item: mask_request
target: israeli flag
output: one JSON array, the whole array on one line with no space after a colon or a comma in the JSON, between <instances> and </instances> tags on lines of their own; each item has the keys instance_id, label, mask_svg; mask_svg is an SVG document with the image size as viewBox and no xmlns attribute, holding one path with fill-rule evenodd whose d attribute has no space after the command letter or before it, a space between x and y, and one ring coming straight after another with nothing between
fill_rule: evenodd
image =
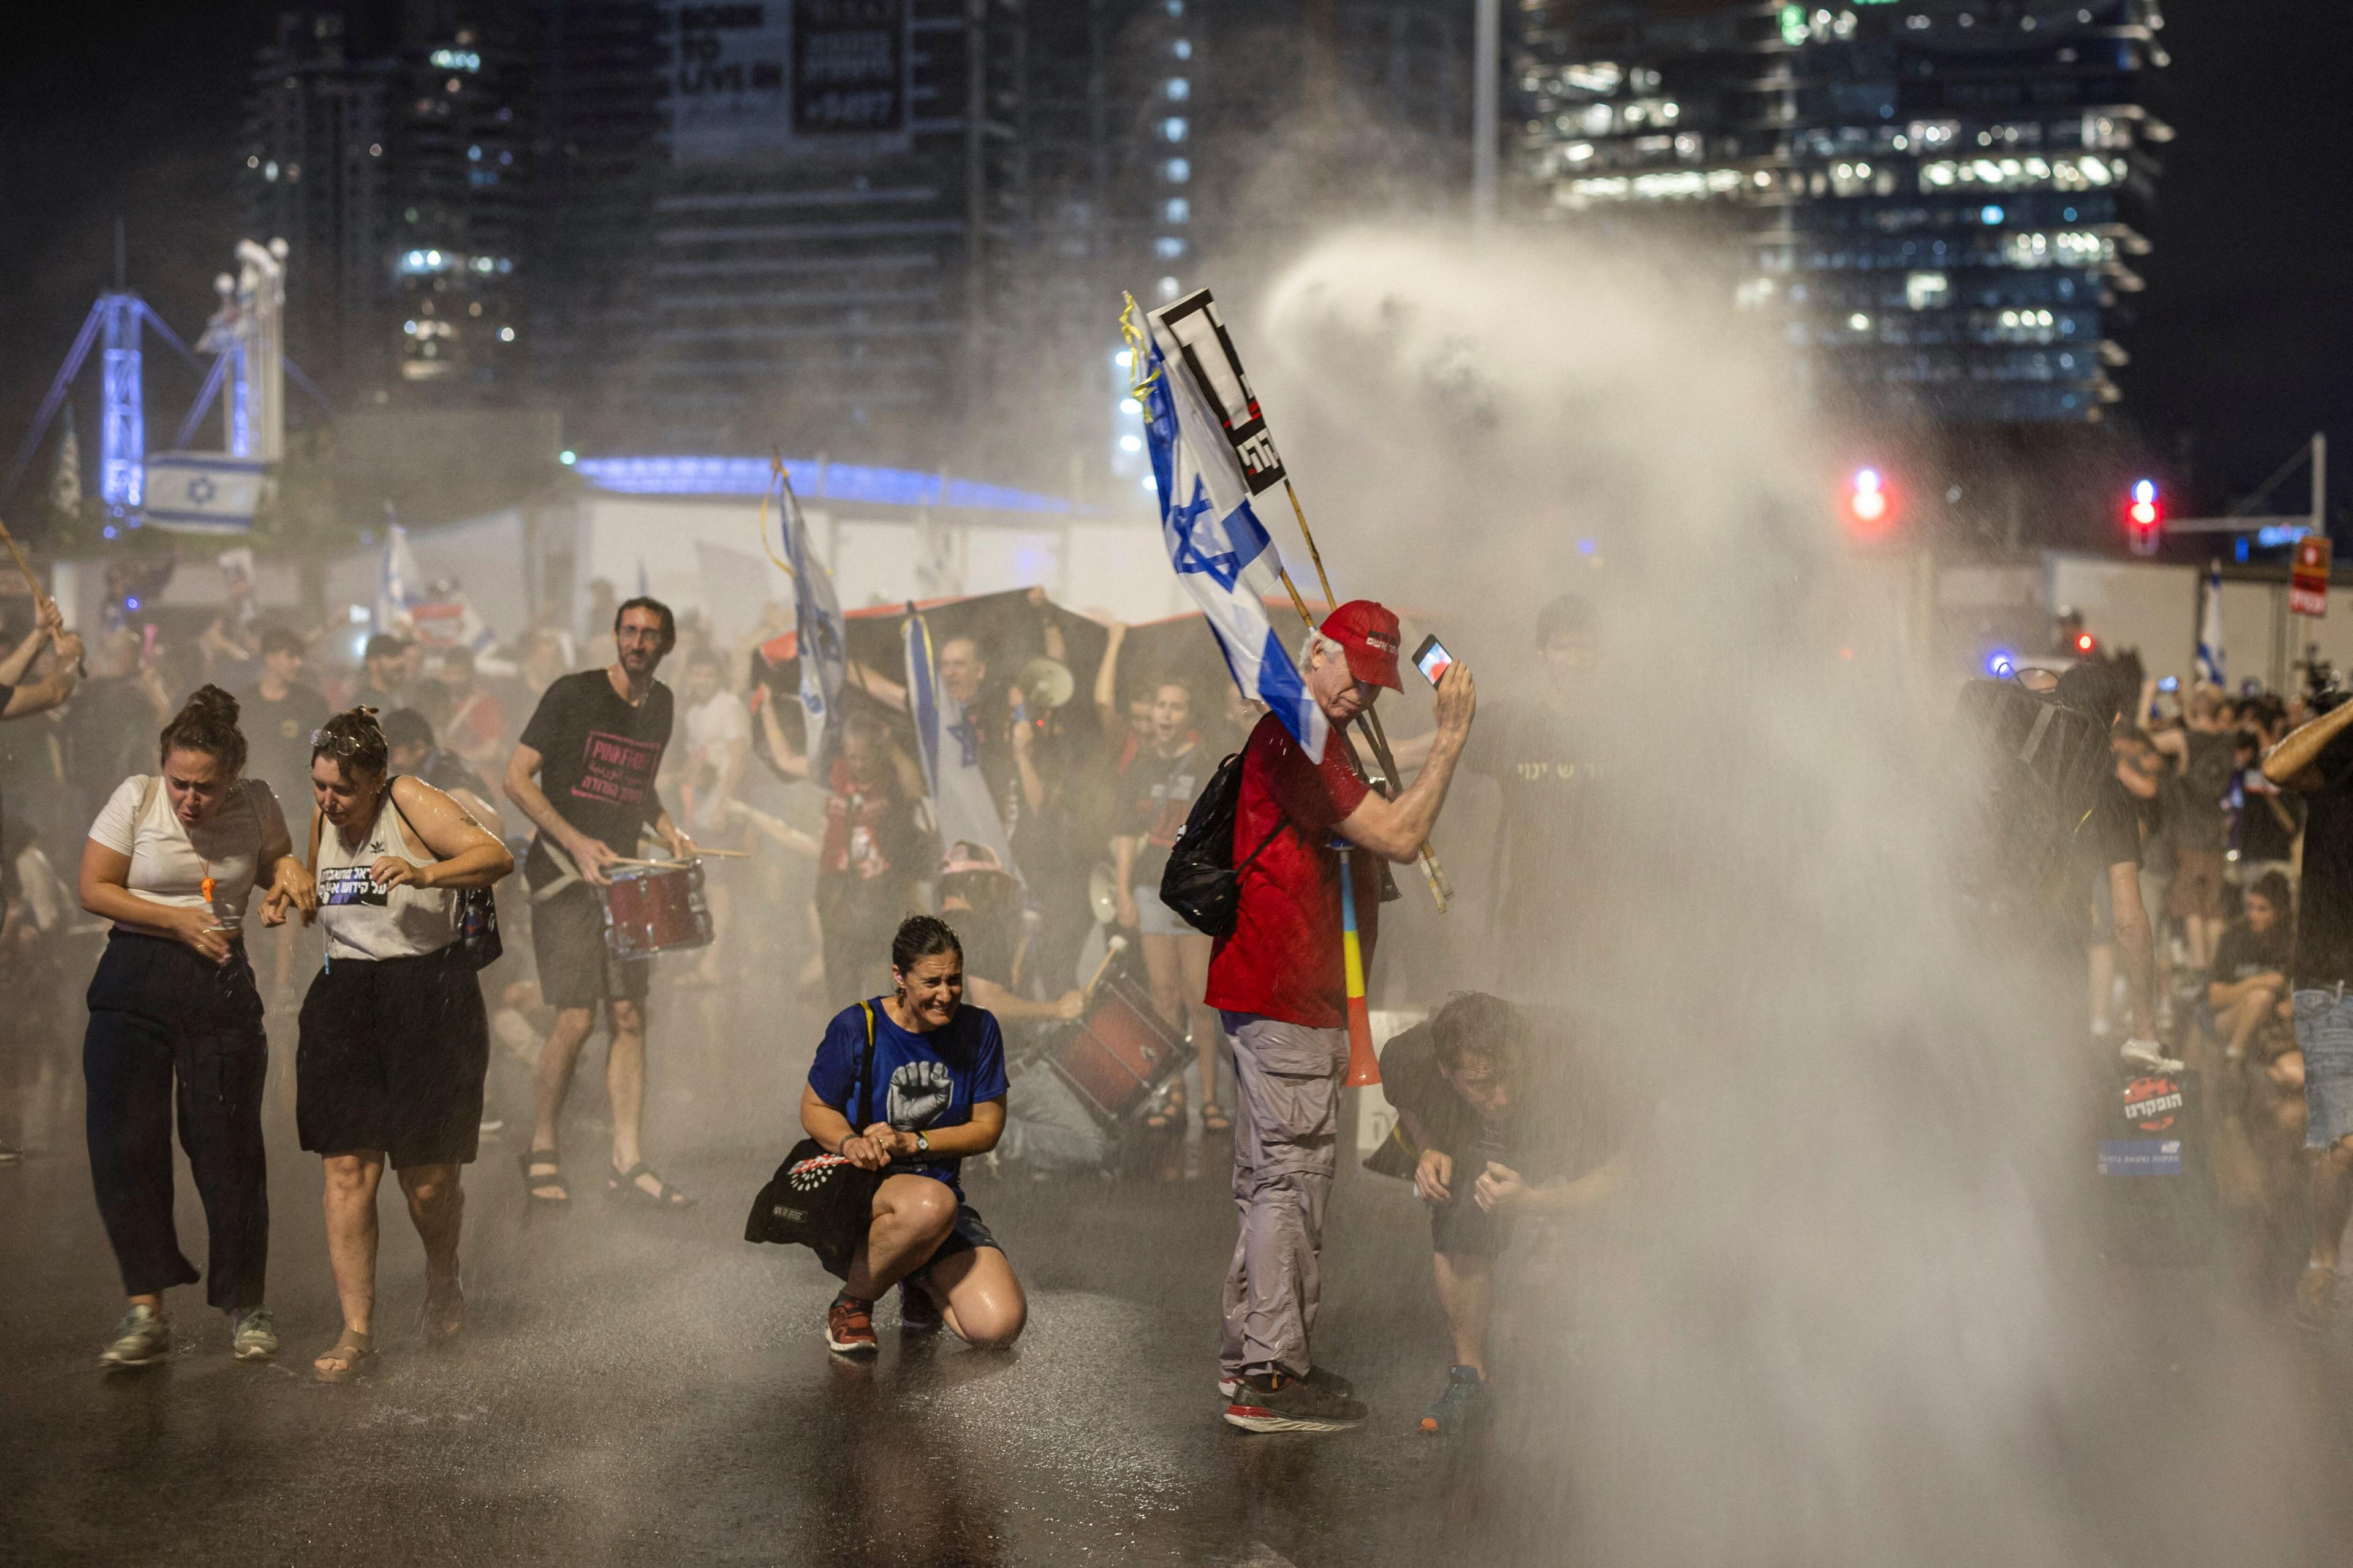
<instances>
[{"instance_id":1,"label":"israeli flag","mask_svg":"<svg viewBox=\"0 0 2353 1568\"><path fill-rule=\"evenodd\" d=\"M413 637L415 630L414 610L425 602L423 580L403 527L390 519L388 507L386 539L374 614L375 631Z\"/></svg>"},{"instance_id":2,"label":"israeli flag","mask_svg":"<svg viewBox=\"0 0 2353 1568\"><path fill-rule=\"evenodd\" d=\"M1270 621L1265 601L1281 591L1278 554L1255 512L1245 450L1228 438L1229 424L1213 416L1192 368L1198 357L1170 327L1167 316L1206 293L1152 314L1135 394L1144 405L1145 430L1159 500L1164 542L1179 581L1205 616L1238 688L1268 705L1313 761L1321 762L1329 727ZM1262 431L1253 438L1271 461L1271 444L1262 440Z\"/></svg>"},{"instance_id":3,"label":"israeli flag","mask_svg":"<svg viewBox=\"0 0 2353 1568\"><path fill-rule=\"evenodd\" d=\"M195 532L240 533L248 531L261 500L268 466L259 459L212 453L166 451L150 455L144 468L145 518L148 522L169 530Z\"/></svg>"},{"instance_id":4,"label":"israeli flag","mask_svg":"<svg viewBox=\"0 0 2353 1568\"><path fill-rule=\"evenodd\" d=\"M813 780L821 782L827 734L847 676L846 627L828 572L810 548L806 521L788 480L779 468L776 479L780 488L783 553L794 581L800 700L805 711L807 752Z\"/></svg>"},{"instance_id":5,"label":"israeli flag","mask_svg":"<svg viewBox=\"0 0 2353 1568\"><path fill-rule=\"evenodd\" d=\"M990 849L1007 872L1018 878L1007 835L988 784L979 765L978 734L962 706L938 688L934 653L927 626L913 601L909 603L903 630L907 682L907 707L916 732L919 752L943 850L960 840Z\"/></svg>"},{"instance_id":6,"label":"israeli flag","mask_svg":"<svg viewBox=\"0 0 2353 1568\"><path fill-rule=\"evenodd\" d=\"M2221 609L2221 580L2218 563L2212 566L2206 587L2195 660L2196 676L2200 683L2221 687L2226 679Z\"/></svg>"}]
</instances>

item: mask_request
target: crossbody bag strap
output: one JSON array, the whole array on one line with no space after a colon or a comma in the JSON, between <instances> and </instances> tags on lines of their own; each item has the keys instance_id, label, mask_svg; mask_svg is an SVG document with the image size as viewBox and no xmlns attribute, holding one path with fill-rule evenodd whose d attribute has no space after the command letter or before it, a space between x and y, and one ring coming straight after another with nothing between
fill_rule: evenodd
<instances>
[{"instance_id":1,"label":"crossbody bag strap","mask_svg":"<svg viewBox=\"0 0 2353 1568\"><path fill-rule=\"evenodd\" d=\"M394 792L394 786L402 775L397 775L386 784L385 798L392 805L402 825L405 838L410 845L422 847L436 864L455 857L443 857L438 854L415 829L414 825L399 804Z\"/></svg>"},{"instance_id":2,"label":"crossbody bag strap","mask_svg":"<svg viewBox=\"0 0 2353 1568\"><path fill-rule=\"evenodd\" d=\"M872 1004L862 999L860 1004L864 1019L866 1037L865 1047L852 1097L856 1109L860 1112L861 1120L852 1129L852 1136L860 1135L864 1127L871 1124L871 1093L876 1046L876 1025Z\"/></svg>"}]
</instances>

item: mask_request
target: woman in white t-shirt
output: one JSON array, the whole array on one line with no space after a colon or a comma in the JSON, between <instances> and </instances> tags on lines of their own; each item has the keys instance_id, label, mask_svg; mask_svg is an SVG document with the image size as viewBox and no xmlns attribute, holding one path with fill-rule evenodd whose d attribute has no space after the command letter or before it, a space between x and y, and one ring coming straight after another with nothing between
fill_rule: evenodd
<instances>
[{"instance_id":1,"label":"woman in white t-shirt","mask_svg":"<svg viewBox=\"0 0 2353 1568\"><path fill-rule=\"evenodd\" d=\"M429 1342L448 1340L462 1328L465 1305L459 1273L462 1166L476 1158L491 1038L474 964L459 942L459 890L490 887L513 870L512 854L449 795L417 777L390 774L387 740L371 708L335 714L311 736L314 807L310 841L327 957L302 1005L297 1066L297 1118L301 1147L322 1155L328 1248L345 1327L335 1343L314 1360L314 1376L327 1384L351 1381L372 1361L378 1192L385 1164L394 1168L426 1253L425 1332Z\"/></svg>"},{"instance_id":2,"label":"woman in white t-shirt","mask_svg":"<svg viewBox=\"0 0 2353 1568\"><path fill-rule=\"evenodd\" d=\"M247 752L235 698L210 684L198 690L161 733L159 773L126 778L99 815L83 848L78 889L82 907L114 925L89 991L84 1055L90 1163L97 1198L130 1298L130 1309L102 1359L109 1366L142 1366L170 1353L163 1290L201 1278L179 1249L173 1216L173 1125L175 1079L179 1131L207 1216L207 1300L228 1313L237 1359L266 1360L278 1347L264 1298L269 1213L259 1105L268 1059L262 1005L242 943L244 920L255 888L264 888L263 923L282 924L290 906L311 912L312 883L293 850L279 804L266 784L241 776Z\"/></svg>"}]
</instances>

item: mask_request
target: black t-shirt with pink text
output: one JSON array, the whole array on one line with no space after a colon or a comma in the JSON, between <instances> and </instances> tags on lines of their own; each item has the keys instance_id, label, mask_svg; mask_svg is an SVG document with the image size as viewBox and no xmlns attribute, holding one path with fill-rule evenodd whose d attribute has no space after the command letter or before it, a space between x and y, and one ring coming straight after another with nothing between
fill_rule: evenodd
<instances>
[{"instance_id":1,"label":"black t-shirt with pink text","mask_svg":"<svg viewBox=\"0 0 2353 1568\"><path fill-rule=\"evenodd\" d=\"M656 680L642 704L633 706L616 692L607 671L600 668L563 677L547 687L520 740L542 757L539 784L550 805L573 826L625 857L634 855L641 832L661 814L654 782L672 728L674 701L670 688ZM533 886L543 886L561 873L540 836L535 837L525 870Z\"/></svg>"}]
</instances>

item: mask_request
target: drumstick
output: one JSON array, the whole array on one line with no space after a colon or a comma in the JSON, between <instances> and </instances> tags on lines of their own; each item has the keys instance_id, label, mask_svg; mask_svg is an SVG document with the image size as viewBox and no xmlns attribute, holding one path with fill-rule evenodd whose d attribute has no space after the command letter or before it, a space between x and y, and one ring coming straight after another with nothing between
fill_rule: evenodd
<instances>
[{"instance_id":1,"label":"drumstick","mask_svg":"<svg viewBox=\"0 0 2353 1568\"><path fill-rule=\"evenodd\" d=\"M698 846L694 852L695 857L703 858L749 858L753 856L751 851L706 847Z\"/></svg>"},{"instance_id":2,"label":"drumstick","mask_svg":"<svg viewBox=\"0 0 2353 1568\"><path fill-rule=\"evenodd\" d=\"M1124 935L1114 935L1110 938L1104 957L1082 989L1082 994L1091 997L1114 959L1128 944Z\"/></svg>"},{"instance_id":3,"label":"drumstick","mask_svg":"<svg viewBox=\"0 0 2353 1568\"><path fill-rule=\"evenodd\" d=\"M32 595L37 613L45 595L24 552L4 522L0 521L0 543L4 543ZM78 660L77 670L86 673L86 660Z\"/></svg>"}]
</instances>

